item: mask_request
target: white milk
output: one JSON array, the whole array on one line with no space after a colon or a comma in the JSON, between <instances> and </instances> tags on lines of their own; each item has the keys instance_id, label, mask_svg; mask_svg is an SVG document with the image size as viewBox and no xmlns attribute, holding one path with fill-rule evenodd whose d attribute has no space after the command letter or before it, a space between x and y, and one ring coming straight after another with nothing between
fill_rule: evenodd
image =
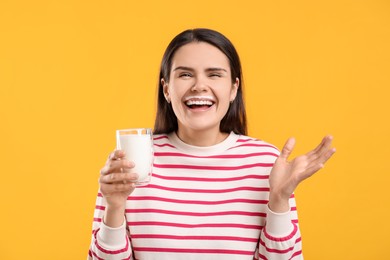
<instances>
[{"instance_id":1,"label":"white milk","mask_svg":"<svg viewBox=\"0 0 390 260\"><path fill-rule=\"evenodd\" d=\"M150 176L153 157L152 144L152 140L150 135L135 135L137 134L131 135L119 135L119 141L117 144L119 149L124 150L126 154L126 158L130 161L134 162L135 166L131 171L132 172L137 173L139 177L138 182L143 182L148 181Z\"/></svg>"}]
</instances>

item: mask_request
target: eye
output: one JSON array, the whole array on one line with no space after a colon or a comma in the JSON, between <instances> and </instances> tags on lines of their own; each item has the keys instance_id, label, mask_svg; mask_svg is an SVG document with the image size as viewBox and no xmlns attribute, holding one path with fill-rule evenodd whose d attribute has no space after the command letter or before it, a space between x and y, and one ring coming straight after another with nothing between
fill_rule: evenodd
<instances>
[{"instance_id":1,"label":"eye","mask_svg":"<svg viewBox=\"0 0 390 260\"><path fill-rule=\"evenodd\" d=\"M209 75L209 77L216 78L220 78L222 75L218 73L213 73Z\"/></svg>"},{"instance_id":2,"label":"eye","mask_svg":"<svg viewBox=\"0 0 390 260\"><path fill-rule=\"evenodd\" d=\"M181 78L188 78L192 77L192 74L187 72L182 72L184 73L180 73L179 76Z\"/></svg>"}]
</instances>

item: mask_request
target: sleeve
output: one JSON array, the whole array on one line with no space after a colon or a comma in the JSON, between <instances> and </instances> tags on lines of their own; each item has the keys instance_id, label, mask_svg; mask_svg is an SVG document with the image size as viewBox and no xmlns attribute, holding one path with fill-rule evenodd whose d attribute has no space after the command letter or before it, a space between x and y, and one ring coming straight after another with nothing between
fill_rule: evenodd
<instances>
[{"instance_id":1,"label":"sleeve","mask_svg":"<svg viewBox=\"0 0 390 260\"><path fill-rule=\"evenodd\" d=\"M115 228L111 228L105 225L103 221L104 212L106 203L101 193L98 193L94 214L91 243L88 255L88 260L97 260L108 259L113 260L120 259L133 260L132 249L128 233L126 220L125 217L122 226Z\"/></svg>"},{"instance_id":2,"label":"sleeve","mask_svg":"<svg viewBox=\"0 0 390 260\"><path fill-rule=\"evenodd\" d=\"M303 259L302 250L301 236L298 224L298 221L294 195L290 199L290 205L292 205L289 212L281 213L276 213L270 210L267 205L266 212L267 215L266 219L266 223L261 233L258 248L254 259L266 259L279 260L290 259L299 260Z\"/></svg>"}]
</instances>

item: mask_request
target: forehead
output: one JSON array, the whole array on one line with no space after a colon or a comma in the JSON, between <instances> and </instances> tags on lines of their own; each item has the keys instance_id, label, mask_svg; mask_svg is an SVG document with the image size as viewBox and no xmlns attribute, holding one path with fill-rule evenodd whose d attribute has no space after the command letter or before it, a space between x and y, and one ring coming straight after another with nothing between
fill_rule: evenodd
<instances>
[{"instance_id":1,"label":"forehead","mask_svg":"<svg viewBox=\"0 0 390 260\"><path fill-rule=\"evenodd\" d=\"M226 55L216 47L210 44L203 42L192 42L181 47L177 50L173 57L172 62L172 69L179 66L184 66L188 67L197 68L220 67L229 70L229 61Z\"/></svg>"}]
</instances>

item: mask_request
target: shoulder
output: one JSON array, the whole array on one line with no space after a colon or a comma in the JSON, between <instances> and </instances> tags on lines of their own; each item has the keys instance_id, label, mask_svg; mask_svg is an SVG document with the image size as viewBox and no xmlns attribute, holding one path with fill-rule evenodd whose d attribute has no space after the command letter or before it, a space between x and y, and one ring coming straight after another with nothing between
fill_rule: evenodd
<instances>
[{"instance_id":1,"label":"shoulder","mask_svg":"<svg viewBox=\"0 0 390 260\"><path fill-rule=\"evenodd\" d=\"M171 143L170 141L169 134L154 134L153 137L153 143L159 145L166 145Z\"/></svg>"},{"instance_id":2,"label":"shoulder","mask_svg":"<svg viewBox=\"0 0 390 260\"><path fill-rule=\"evenodd\" d=\"M154 134L153 137L153 143L154 149L158 150L158 151L162 150L163 151L169 151L176 150L176 146L173 144L171 139L172 139L170 134L165 134L165 133L163 134Z\"/></svg>"},{"instance_id":3,"label":"shoulder","mask_svg":"<svg viewBox=\"0 0 390 260\"><path fill-rule=\"evenodd\" d=\"M241 149L258 151L260 150L266 152L274 153L278 155L280 154L280 152L278 148L272 144L269 143L263 140L257 138L244 135L239 135L237 140L235 146L230 149Z\"/></svg>"},{"instance_id":4,"label":"shoulder","mask_svg":"<svg viewBox=\"0 0 390 260\"><path fill-rule=\"evenodd\" d=\"M165 138L165 141L168 140L168 134L154 134L153 137L153 141L158 142L160 142L164 140Z\"/></svg>"}]
</instances>

